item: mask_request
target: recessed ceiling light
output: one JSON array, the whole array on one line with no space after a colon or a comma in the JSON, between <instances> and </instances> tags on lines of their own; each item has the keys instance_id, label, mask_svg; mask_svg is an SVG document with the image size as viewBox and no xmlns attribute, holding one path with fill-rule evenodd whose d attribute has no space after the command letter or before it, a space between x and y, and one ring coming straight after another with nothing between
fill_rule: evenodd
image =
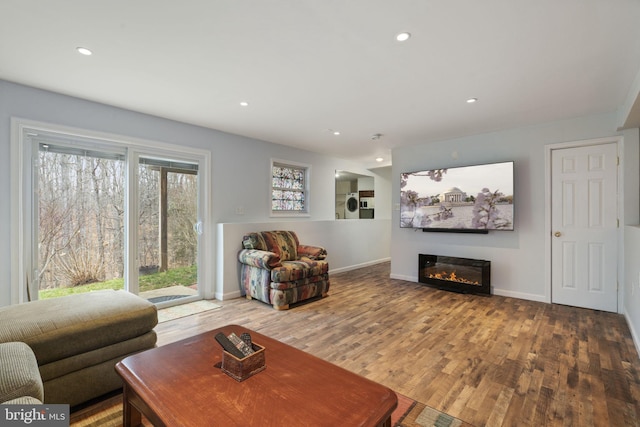
<instances>
[{"instance_id":1,"label":"recessed ceiling light","mask_svg":"<svg viewBox=\"0 0 640 427\"><path fill-rule=\"evenodd\" d=\"M408 40L411 36L412 35L408 32L402 32L396 35L396 40L402 42Z\"/></svg>"},{"instance_id":2,"label":"recessed ceiling light","mask_svg":"<svg viewBox=\"0 0 640 427\"><path fill-rule=\"evenodd\" d=\"M78 52L83 55L88 56L92 55L92 51L90 49L83 47L78 47L76 48L77 52Z\"/></svg>"},{"instance_id":3,"label":"recessed ceiling light","mask_svg":"<svg viewBox=\"0 0 640 427\"><path fill-rule=\"evenodd\" d=\"M241 101L243 102L240 102L240 105L244 107L248 106L249 104L249 103L245 101Z\"/></svg>"},{"instance_id":4,"label":"recessed ceiling light","mask_svg":"<svg viewBox=\"0 0 640 427\"><path fill-rule=\"evenodd\" d=\"M478 99L476 98L470 98L466 100L466 102L472 104L470 103L474 103L478 101Z\"/></svg>"},{"instance_id":5,"label":"recessed ceiling light","mask_svg":"<svg viewBox=\"0 0 640 427\"><path fill-rule=\"evenodd\" d=\"M379 157L375 159L377 162L382 162L384 159L381 157Z\"/></svg>"},{"instance_id":6,"label":"recessed ceiling light","mask_svg":"<svg viewBox=\"0 0 640 427\"><path fill-rule=\"evenodd\" d=\"M337 135L336 136L340 135L340 132L338 131L333 131L333 135Z\"/></svg>"}]
</instances>

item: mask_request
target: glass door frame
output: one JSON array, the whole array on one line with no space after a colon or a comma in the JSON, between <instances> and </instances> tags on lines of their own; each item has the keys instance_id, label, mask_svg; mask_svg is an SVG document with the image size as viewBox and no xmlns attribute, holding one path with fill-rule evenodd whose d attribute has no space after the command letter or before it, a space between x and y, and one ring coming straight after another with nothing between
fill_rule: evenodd
<instances>
[{"instance_id":1,"label":"glass door frame","mask_svg":"<svg viewBox=\"0 0 640 427\"><path fill-rule=\"evenodd\" d=\"M125 218L125 267L124 271L125 289L138 292L137 231L137 169L140 156L168 158L198 163L198 212L197 219L201 233L199 239L197 256L198 276L198 294L193 297L158 304L159 308L198 299L215 297L213 263L205 260L214 260L214 224L207 219L211 217L211 151L148 140L44 123L22 119L11 118L11 224L12 228L11 237L12 247L17 249L11 253L11 303L15 304L37 299L37 288L34 295L34 267L38 261L33 259L38 250L33 228L36 207L34 177L36 167L33 161L34 149L31 143L31 136L41 133L57 134L64 137L94 140L105 144L126 149L126 157Z\"/></svg>"},{"instance_id":2,"label":"glass door frame","mask_svg":"<svg viewBox=\"0 0 640 427\"><path fill-rule=\"evenodd\" d=\"M198 164L198 190L197 199L198 203L196 224L199 230L202 231L203 218L205 217L204 206L207 193L203 189L204 185L201 171L204 167L202 158L188 156L172 151L131 149L128 153L127 159L126 180L131 184L126 186L125 197L125 210L129 211L125 221L125 284L130 292L139 294L139 264L137 256L127 256L138 252L138 230L139 206L138 202L139 188L139 168L140 158L155 158L189 162ZM156 303L158 309L203 299L205 296L202 269L205 264L202 257L204 245L203 239L204 233L199 233L196 261L197 265L198 294L163 302Z\"/></svg>"}]
</instances>

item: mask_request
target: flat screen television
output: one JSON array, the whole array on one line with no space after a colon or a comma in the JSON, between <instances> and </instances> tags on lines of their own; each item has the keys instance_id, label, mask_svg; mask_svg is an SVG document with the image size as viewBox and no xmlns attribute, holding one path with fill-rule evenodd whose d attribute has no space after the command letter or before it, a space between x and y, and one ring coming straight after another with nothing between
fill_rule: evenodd
<instances>
[{"instance_id":1,"label":"flat screen television","mask_svg":"<svg viewBox=\"0 0 640 427\"><path fill-rule=\"evenodd\" d=\"M485 232L489 230L514 230L514 161L496 163L401 173L400 228L418 228L424 231Z\"/></svg>"}]
</instances>

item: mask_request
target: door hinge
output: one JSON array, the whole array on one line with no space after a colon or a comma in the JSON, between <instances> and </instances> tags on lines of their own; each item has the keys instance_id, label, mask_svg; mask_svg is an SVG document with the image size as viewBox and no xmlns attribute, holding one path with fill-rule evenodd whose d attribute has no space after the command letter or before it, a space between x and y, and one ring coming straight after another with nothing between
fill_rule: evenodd
<instances>
[{"instance_id":1,"label":"door hinge","mask_svg":"<svg viewBox=\"0 0 640 427\"><path fill-rule=\"evenodd\" d=\"M620 221L621 220L617 219L617 228L621 227L620 226Z\"/></svg>"},{"instance_id":2,"label":"door hinge","mask_svg":"<svg viewBox=\"0 0 640 427\"><path fill-rule=\"evenodd\" d=\"M617 164L619 167L620 163L620 158L618 155L617 160Z\"/></svg>"}]
</instances>

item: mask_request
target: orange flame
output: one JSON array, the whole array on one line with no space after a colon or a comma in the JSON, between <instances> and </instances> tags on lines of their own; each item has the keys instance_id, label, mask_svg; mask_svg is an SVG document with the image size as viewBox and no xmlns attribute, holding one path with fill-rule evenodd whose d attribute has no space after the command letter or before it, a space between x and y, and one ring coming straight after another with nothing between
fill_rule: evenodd
<instances>
[{"instance_id":1,"label":"orange flame","mask_svg":"<svg viewBox=\"0 0 640 427\"><path fill-rule=\"evenodd\" d=\"M468 279L461 277L457 276L455 271L448 273L445 271L440 272L442 273L437 273L429 274L428 278L432 278L441 280L452 281L456 282L461 283L476 285L480 285L480 283L476 281L472 281Z\"/></svg>"}]
</instances>

